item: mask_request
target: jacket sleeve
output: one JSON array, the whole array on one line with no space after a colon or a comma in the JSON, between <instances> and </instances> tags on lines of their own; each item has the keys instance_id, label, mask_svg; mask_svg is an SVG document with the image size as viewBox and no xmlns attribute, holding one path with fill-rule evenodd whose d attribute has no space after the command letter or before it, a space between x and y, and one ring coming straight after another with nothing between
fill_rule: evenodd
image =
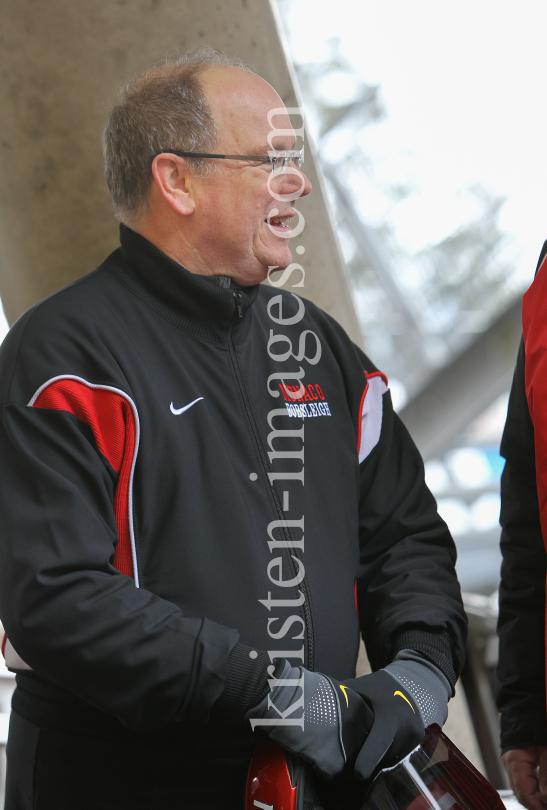
<instances>
[{"instance_id":1,"label":"jacket sleeve","mask_svg":"<svg viewBox=\"0 0 547 810\"><path fill-rule=\"evenodd\" d=\"M203 618L186 618L177 606L142 588L114 566L120 523L116 514L116 494L121 475L115 470L87 420L61 408L32 406L23 393L35 375L38 381L52 376L47 352L33 342L22 372L10 355L17 354L17 327L2 350L0 438L0 610L6 633L17 654L37 673L137 730L152 730L185 718L204 721L224 689L229 657L239 634ZM109 368L93 372L110 378ZM65 365L74 372L77 364L69 360Z\"/></svg>"},{"instance_id":2,"label":"jacket sleeve","mask_svg":"<svg viewBox=\"0 0 547 810\"><path fill-rule=\"evenodd\" d=\"M509 402L508 413L501 446L501 454L507 459L501 481L501 549L503 557L499 598L499 623L498 704L501 714L501 750L547 743L545 684L545 595L546 557L541 528L536 484L534 432L525 392L525 349L521 341Z\"/></svg>"},{"instance_id":3,"label":"jacket sleeve","mask_svg":"<svg viewBox=\"0 0 547 810\"><path fill-rule=\"evenodd\" d=\"M456 550L447 526L437 513L436 502L425 484L423 463L420 454L402 422L393 410L389 390L362 353L367 383L358 412L359 430L358 444L360 468L360 573L357 590L361 630L373 669L386 666L402 648L414 649L427 657L441 669L453 687L463 664L467 625L455 570Z\"/></svg>"}]
</instances>

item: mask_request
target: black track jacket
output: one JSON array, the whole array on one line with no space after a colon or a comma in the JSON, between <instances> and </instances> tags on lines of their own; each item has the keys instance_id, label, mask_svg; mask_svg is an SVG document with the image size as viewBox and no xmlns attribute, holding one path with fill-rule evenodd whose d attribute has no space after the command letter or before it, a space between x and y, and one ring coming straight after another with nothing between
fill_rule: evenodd
<instances>
[{"instance_id":1,"label":"black track jacket","mask_svg":"<svg viewBox=\"0 0 547 810\"><path fill-rule=\"evenodd\" d=\"M0 390L0 609L12 657L15 651L33 671L19 676L14 706L27 716L33 712L18 694L51 690L57 708L79 701L139 732L160 729L183 720L205 721L227 685L228 659L237 642L341 679L354 675L361 627L373 668L387 664L402 646L423 649L453 681L462 659L466 624L454 569L455 548L424 481L422 460L401 421L394 415L384 378L331 317L297 295L300 271L293 275L289 292L261 285L242 289L223 277L210 279L189 273L140 236L122 226L122 245L96 270L23 314L2 344ZM252 677L253 657L245 651L238 677Z\"/></svg>"},{"instance_id":2,"label":"black track jacket","mask_svg":"<svg viewBox=\"0 0 547 810\"><path fill-rule=\"evenodd\" d=\"M514 748L547 744L545 657L545 586L547 570L545 543L547 536L547 369L545 362L547 337L547 241L542 249L534 282L524 296L523 309L523 340L520 347L509 401L508 414L501 445L501 454L507 459L501 481L501 546L503 557L500 588L498 690L498 704L501 714L501 752Z\"/></svg>"}]
</instances>

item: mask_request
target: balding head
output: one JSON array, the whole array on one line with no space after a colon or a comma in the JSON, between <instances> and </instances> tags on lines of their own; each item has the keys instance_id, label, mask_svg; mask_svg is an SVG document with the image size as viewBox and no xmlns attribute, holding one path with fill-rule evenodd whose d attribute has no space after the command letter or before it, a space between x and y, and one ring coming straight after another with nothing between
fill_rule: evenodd
<instances>
[{"instance_id":1,"label":"balding head","mask_svg":"<svg viewBox=\"0 0 547 810\"><path fill-rule=\"evenodd\" d=\"M216 151L225 154L243 154L245 149L251 148L248 141L249 133L256 133L257 141L252 154L267 154L268 147L267 135L271 128L268 123L268 115L272 110L283 108L283 101L275 90L260 76L237 67L221 65L212 65L200 75L199 80L215 122L217 131ZM276 128L286 129L291 127L289 116L277 116L275 122ZM276 149L292 148L293 142L288 145L277 142L273 144Z\"/></svg>"},{"instance_id":2,"label":"balding head","mask_svg":"<svg viewBox=\"0 0 547 810\"><path fill-rule=\"evenodd\" d=\"M117 218L129 225L139 220L146 211L149 190L152 179L151 163L158 153L171 149L187 151L210 152L216 147L218 129L201 82L202 74L211 71L212 79L218 72L235 71L239 75L255 76L238 60L231 60L211 48L201 48L177 56L158 65L122 89L118 100L111 110L103 136L106 177ZM192 165L197 173L205 173L214 167L197 159Z\"/></svg>"}]
</instances>

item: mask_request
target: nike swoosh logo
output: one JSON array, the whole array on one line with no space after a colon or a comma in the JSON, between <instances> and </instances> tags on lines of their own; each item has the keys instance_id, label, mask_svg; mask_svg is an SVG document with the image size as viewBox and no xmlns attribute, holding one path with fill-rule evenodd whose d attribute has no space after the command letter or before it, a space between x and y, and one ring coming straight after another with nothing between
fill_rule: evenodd
<instances>
[{"instance_id":1,"label":"nike swoosh logo","mask_svg":"<svg viewBox=\"0 0 547 810\"><path fill-rule=\"evenodd\" d=\"M403 698L408 704L414 713L415 713L415 711L412 705L408 699L403 693L399 691L395 691L393 696L399 696Z\"/></svg>"},{"instance_id":2,"label":"nike swoosh logo","mask_svg":"<svg viewBox=\"0 0 547 810\"><path fill-rule=\"evenodd\" d=\"M347 707L349 708L349 705L347 693L347 687L343 686L345 685L340 685L340 688L344 695L346 702Z\"/></svg>"},{"instance_id":3,"label":"nike swoosh logo","mask_svg":"<svg viewBox=\"0 0 547 810\"><path fill-rule=\"evenodd\" d=\"M170 408L171 412L175 415L179 415L181 414L190 408L199 401L205 399L202 397L200 397L195 400L187 405L179 409L174 408L173 402L172 404L171 402Z\"/></svg>"}]
</instances>

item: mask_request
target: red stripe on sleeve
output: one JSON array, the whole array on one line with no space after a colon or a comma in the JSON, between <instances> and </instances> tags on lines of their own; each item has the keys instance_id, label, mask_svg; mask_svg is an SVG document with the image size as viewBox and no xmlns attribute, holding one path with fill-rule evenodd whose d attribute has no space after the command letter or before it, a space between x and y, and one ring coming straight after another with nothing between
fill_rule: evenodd
<instances>
[{"instance_id":1,"label":"red stripe on sleeve","mask_svg":"<svg viewBox=\"0 0 547 810\"><path fill-rule=\"evenodd\" d=\"M533 283L523 297L523 309L522 314L525 351L525 386L529 412L534 428L536 482L541 526L544 543L547 547L547 256L537 272ZM545 630L547 640L547 604Z\"/></svg>"},{"instance_id":2,"label":"red stripe on sleeve","mask_svg":"<svg viewBox=\"0 0 547 810\"><path fill-rule=\"evenodd\" d=\"M122 573L135 578L133 569L131 517L131 491L133 462L136 446L137 429L133 412L130 403L121 393L104 386L94 386L73 378L57 378L42 388L32 403L33 407L65 411L70 413L90 427L100 452L105 456L118 475L118 479L114 499L114 511L119 540L115 550L114 566Z\"/></svg>"},{"instance_id":3,"label":"red stripe on sleeve","mask_svg":"<svg viewBox=\"0 0 547 810\"><path fill-rule=\"evenodd\" d=\"M523 330L525 349L525 386L529 410L534 429L536 475L542 531L545 542L547 535L547 256L538 271L534 281L523 297Z\"/></svg>"}]
</instances>

